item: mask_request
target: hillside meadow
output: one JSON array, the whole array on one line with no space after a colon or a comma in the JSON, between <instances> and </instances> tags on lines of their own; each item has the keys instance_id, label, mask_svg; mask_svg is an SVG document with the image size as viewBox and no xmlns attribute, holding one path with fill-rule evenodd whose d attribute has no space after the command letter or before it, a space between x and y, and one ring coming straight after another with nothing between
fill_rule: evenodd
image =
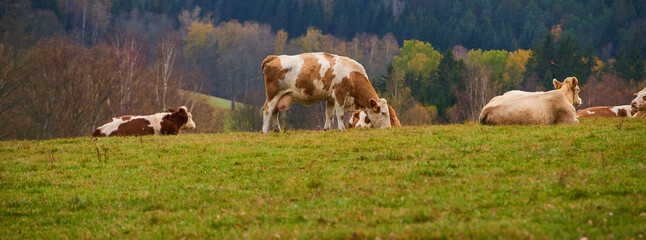
<instances>
[{"instance_id":1,"label":"hillside meadow","mask_svg":"<svg viewBox=\"0 0 646 240\"><path fill-rule=\"evenodd\" d=\"M122 137L94 139L87 137L41 141L0 141L0 239L105 238L121 238L306 239L476 238L593 239L640 239L646 232L646 118L635 119L583 119L579 125L545 126L482 126L477 124L424 126L385 130L355 129L344 131L290 131L283 133L184 134L177 136Z\"/></svg>"}]
</instances>

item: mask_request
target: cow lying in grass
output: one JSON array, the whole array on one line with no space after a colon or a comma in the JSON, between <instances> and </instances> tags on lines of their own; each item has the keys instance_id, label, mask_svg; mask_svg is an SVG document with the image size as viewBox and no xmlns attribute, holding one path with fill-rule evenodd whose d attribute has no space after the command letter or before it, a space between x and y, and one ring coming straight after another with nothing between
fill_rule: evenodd
<instances>
[{"instance_id":1,"label":"cow lying in grass","mask_svg":"<svg viewBox=\"0 0 646 240\"><path fill-rule=\"evenodd\" d=\"M631 108L636 111L646 111L646 88L643 89L637 93L635 93L636 98L632 100L631 104Z\"/></svg>"},{"instance_id":2,"label":"cow lying in grass","mask_svg":"<svg viewBox=\"0 0 646 240\"><path fill-rule=\"evenodd\" d=\"M580 110L579 109L576 113L577 118L603 117L632 117L638 112L633 110L630 105L622 105L620 106L602 106L592 107Z\"/></svg>"},{"instance_id":3,"label":"cow lying in grass","mask_svg":"<svg viewBox=\"0 0 646 240\"><path fill-rule=\"evenodd\" d=\"M361 110L358 110L353 113L348 123L348 128L368 128L372 127L372 125L370 119L368 118L366 113ZM395 113L394 109L389 105L388 106L390 114L390 122L392 127L401 127L401 124Z\"/></svg>"},{"instance_id":4,"label":"cow lying in grass","mask_svg":"<svg viewBox=\"0 0 646 240\"><path fill-rule=\"evenodd\" d=\"M575 77L568 77L562 83L554 79L553 82L555 90L544 92L527 92L515 90L493 98L484 106L479 118L480 124L495 125L526 124L567 124L580 122L575 118L576 112L574 107L580 104L578 81Z\"/></svg>"},{"instance_id":5,"label":"cow lying in grass","mask_svg":"<svg viewBox=\"0 0 646 240\"><path fill-rule=\"evenodd\" d=\"M122 136L160 135L177 135L180 130L189 130L195 128L195 124L192 119L192 115L184 105L176 111L169 107L167 112L144 116L134 116L130 115L114 118L109 122L97 128L93 133L93 137Z\"/></svg>"}]
</instances>

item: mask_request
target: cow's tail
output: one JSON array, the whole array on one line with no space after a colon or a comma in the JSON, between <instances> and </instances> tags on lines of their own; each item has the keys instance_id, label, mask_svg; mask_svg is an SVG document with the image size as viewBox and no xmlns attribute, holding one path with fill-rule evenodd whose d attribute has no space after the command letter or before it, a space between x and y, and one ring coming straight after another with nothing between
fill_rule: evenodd
<instances>
[{"instance_id":1,"label":"cow's tail","mask_svg":"<svg viewBox=\"0 0 646 240\"><path fill-rule=\"evenodd\" d=\"M274 55L270 55L266 57L263 61L261 65L261 69L264 71L266 64L277 58L278 57Z\"/></svg>"}]
</instances>

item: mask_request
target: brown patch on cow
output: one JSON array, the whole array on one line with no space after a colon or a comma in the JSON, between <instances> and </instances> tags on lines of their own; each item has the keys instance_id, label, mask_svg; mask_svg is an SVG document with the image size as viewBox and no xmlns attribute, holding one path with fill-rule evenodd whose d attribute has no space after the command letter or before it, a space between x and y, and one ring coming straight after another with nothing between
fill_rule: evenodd
<instances>
[{"instance_id":1,"label":"brown patch on cow","mask_svg":"<svg viewBox=\"0 0 646 240\"><path fill-rule=\"evenodd\" d=\"M322 80L324 85L324 89L327 90L329 90L331 84L336 77L337 76L333 74L334 69L333 68L329 68L326 72Z\"/></svg>"},{"instance_id":2,"label":"brown patch on cow","mask_svg":"<svg viewBox=\"0 0 646 240\"><path fill-rule=\"evenodd\" d=\"M266 109L267 105L267 102L271 101L278 92L278 84L280 80L284 79L286 74L290 69L283 69L280 59L276 56L270 55L262 62L261 67L263 71L263 74L265 78L265 84L267 99L263 109Z\"/></svg>"},{"instance_id":3,"label":"brown patch on cow","mask_svg":"<svg viewBox=\"0 0 646 240\"><path fill-rule=\"evenodd\" d=\"M94 137L105 137L106 135L102 133L100 129L97 128L97 130L96 128L92 135Z\"/></svg>"},{"instance_id":4,"label":"brown patch on cow","mask_svg":"<svg viewBox=\"0 0 646 240\"><path fill-rule=\"evenodd\" d=\"M145 119L135 119L119 125L118 129L111 134L111 136L127 136L138 135L136 136L143 135L150 135L154 134L154 130L149 121Z\"/></svg>"},{"instance_id":5,"label":"brown patch on cow","mask_svg":"<svg viewBox=\"0 0 646 240\"><path fill-rule=\"evenodd\" d=\"M160 134L165 135L175 135L179 134L179 126L165 118L161 121L160 126L161 124Z\"/></svg>"},{"instance_id":6,"label":"brown patch on cow","mask_svg":"<svg viewBox=\"0 0 646 240\"><path fill-rule=\"evenodd\" d=\"M351 95L354 99L355 105L359 108L365 108L369 107L369 99L375 99L379 102L379 98L376 92L365 74L355 71L350 74L350 80L353 86L351 86L353 91Z\"/></svg>"},{"instance_id":7,"label":"brown patch on cow","mask_svg":"<svg viewBox=\"0 0 646 240\"><path fill-rule=\"evenodd\" d=\"M125 115L127 116L122 116L120 117L122 121L127 121L129 120L134 116L130 115Z\"/></svg>"},{"instance_id":8,"label":"brown patch on cow","mask_svg":"<svg viewBox=\"0 0 646 240\"><path fill-rule=\"evenodd\" d=\"M389 105L388 104L390 118L390 122L392 127L401 127L401 124L398 118L397 117L395 112L393 108Z\"/></svg>"},{"instance_id":9,"label":"brown patch on cow","mask_svg":"<svg viewBox=\"0 0 646 240\"><path fill-rule=\"evenodd\" d=\"M164 116L161 122L161 127L160 134L167 135L177 135L181 126L182 126L188 122L188 115L186 111L182 108L177 111L172 111L172 113Z\"/></svg>"},{"instance_id":10,"label":"brown patch on cow","mask_svg":"<svg viewBox=\"0 0 646 240\"><path fill-rule=\"evenodd\" d=\"M298 88L303 89L304 94L308 96L312 96L316 88L314 84L314 80L322 80L320 75L320 71L322 66L318 63L318 59L312 53L300 54L301 59L304 61L300 71L296 80L295 86Z\"/></svg>"},{"instance_id":11,"label":"brown patch on cow","mask_svg":"<svg viewBox=\"0 0 646 240\"><path fill-rule=\"evenodd\" d=\"M333 74L334 70L334 67L336 63L332 54L327 53L323 53L323 55L328 62L329 62L330 66L327 71L326 71L322 80L324 84L324 89L327 90L329 89L332 82L335 78L337 76Z\"/></svg>"},{"instance_id":12,"label":"brown patch on cow","mask_svg":"<svg viewBox=\"0 0 646 240\"><path fill-rule=\"evenodd\" d=\"M340 83L334 86L334 88L336 100L340 106L344 106L346 97L352 88L350 79L346 77L344 77Z\"/></svg>"},{"instance_id":13,"label":"brown patch on cow","mask_svg":"<svg viewBox=\"0 0 646 240\"><path fill-rule=\"evenodd\" d=\"M617 115L619 116L617 117L627 117L628 115L627 111L624 109L618 109Z\"/></svg>"},{"instance_id":14,"label":"brown patch on cow","mask_svg":"<svg viewBox=\"0 0 646 240\"><path fill-rule=\"evenodd\" d=\"M334 66L335 62L334 59L334 55L330 54L331 53L324 52L323 54L324 58L330 62L330 66Z\"/></svg>"}]
</instances>

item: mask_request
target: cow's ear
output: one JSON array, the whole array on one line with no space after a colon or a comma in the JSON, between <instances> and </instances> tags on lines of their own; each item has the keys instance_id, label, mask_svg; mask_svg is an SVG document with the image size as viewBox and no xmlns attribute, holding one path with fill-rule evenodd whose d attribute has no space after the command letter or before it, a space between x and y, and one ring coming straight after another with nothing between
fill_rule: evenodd
<instances>
[{"instance_id":1,"label":"cow's ear","mask_svg":"<svg viewBox=\"0 0 646 240\"><path fill-rule=\"evenodd\" d=\"M578 84L578 79L576 77L572 77L572 86L577 86Z\"/></svg>"},{"instance_id":2,"label":"cow's ear","mask_svg":"<svg viewBox=\"0 0 646 240\"><path fill-rule=\"evenodd\" d=\"M556 89L560 89L562 85L558 80L554 79L553 80L554 88Z\"/></svg>"},{"instance_id":3,"label":"cow's ear","mask_svg":"<svg viewBox=\"0 0 646 240\"><path fill-rule=\"evenodd\" d=\"M186 113L186 108L184 107L180 107L178 110L179 113L186 114L187 112Z\"/></svg>"},{"instance_id":4,"label":"cow's ear","mask_svg":"<svg viewBox=\"0 0 646 240\"><path fill-rule=\"evenodd\" d=\"M370 106L373 112L378 112L380 111L380 107L378 106L378 102L374 99L372 98L369 100Z\"/></svg>"},{"instance_id":5,"label":"cow's ear","mask_svg":"<svg viewBox=\"0 0 646 240\"><path fill-rule=\"evenodd\" d=\"M170 107L168 107L168 112L171 112L172 113L176 111Z\"/></svg>"}]
</instances>

